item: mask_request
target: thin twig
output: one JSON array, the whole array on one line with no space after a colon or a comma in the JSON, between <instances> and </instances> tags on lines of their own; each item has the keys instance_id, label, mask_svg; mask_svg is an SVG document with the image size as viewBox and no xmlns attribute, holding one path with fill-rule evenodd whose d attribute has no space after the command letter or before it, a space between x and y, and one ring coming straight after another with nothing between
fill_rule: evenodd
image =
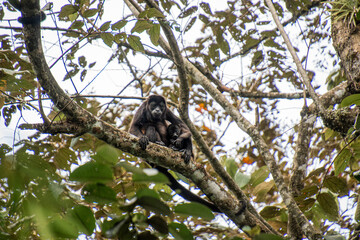
<instances>
[{"instance_id":1,"label":"thin twig","mask_svg":"<svg viewBox=\"0 0 360 240\"><path fill-rule=\"evenodd\" d=\"M319 99L319 98L311 84L311 82L297 55L295 50L287 34L284 29L283 25L281 23L277 14L274 6L271 0L265 0L265 1L269 8L273 18L278 28L291 55L296 65L298 72L299 72L303 82L311 97L315 103L317 108L319 109L321 115L324 116L326 115L326 111Z\"/></svg>"}]
</instances>

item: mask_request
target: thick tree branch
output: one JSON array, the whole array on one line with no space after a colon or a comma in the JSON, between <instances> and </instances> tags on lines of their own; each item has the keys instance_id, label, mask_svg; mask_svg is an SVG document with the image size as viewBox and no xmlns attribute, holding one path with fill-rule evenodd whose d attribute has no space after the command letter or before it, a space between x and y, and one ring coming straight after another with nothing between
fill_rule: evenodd
<instances>
[{"instance_id":1,"label":"thick tree branch","mask_svg":"<svg viewBox=\"0 0 360 240\"><path fill-rule=\"evenodd\" d=\"M344 70L346 75L349 80L358 83L360 82L360 35L358 31L360 27L359 25L354 29L350 29L345 21L338 20L340 21L332 22L332 34L333 44L341 60L341 65Z\"/></svg>"},{"instance_id":2,"label":"thick tree branch","mask_svg":"<svg viewBox=\"0 0 360 240\"><path fill-rule=\"evenodd\" d=\"M303 231L310 239L320 239L321 236L315 231L313 227L305 216L298 207L295 201L292 197L286 184L282 176L280 169L275 160L273 156L271 155L270 150L264 140L255 126L251 125L249 121L245 119L235 107L223 96L219 90L214 87L211 83L193 64L183 57L183 60L187 73L191 75L197 83L201 85L223 108L234 120L240 128L250 136L255 143L260 153L264 159L271 172L277 186L287 208L298 218Z\"/></svg>"},{"instance_id":3,"label":"thick tree branch","mask_svg":"<svg viewBox=\"0 0 360 240\"><path fill-rule=\"evenodd\" d=\"M277 187L284 202L287 207L300 221L300 225L304 233L308 238L313 239L320 239L320 235L315 231L313 227L305 216L301 211L292 197L286 184L281 173L280 168L277 164L266 143L255 126L251 125L251 123L241 115L239 111L222 95L220 91L213 86L209 81L194 65L187 61L185 61L185 65L188 73L192 75L195 81L203 87L225 110L234 120L240 128L250 136L256 145L258 150L262 156L270 171L273 177Z\"/></svg>"},{"instance_id":4,"label":"thick tree branch","mask_svg":"<svg viewBox=\"0 0 360 240\"><path fill-rule=\"evenodd\" d=\"M179 47L170 27L165 23L163 19L158 19L168 40L168 43L160 36L159 42L161 47L167 52L170 46L173 63L174 62L177 68L180 80L180 110L179 110L181 117L189 127L195 139L203 153L207 156L214 169L224 181L231 191L235 193L238 199L246 202L248 206L249 212L247 212L247 218L263 228L265 232L270 232L278 234L258 213L254 207L250 203L246 196L231 177L225 170L206 143L193 124L190 120L188 114L188 97L189 90L184 61L188 61L182 57ZM132 5L130 8L137 17L142 10L139 5ZM145 0L150 7L160 10L156 3L150 0ZM253 221L253 216L256 216L256 221ZM136 4L129 0L129 4Z\"/></svg>"},{"instance_id":5,"label":"thick tree branch","mask_svg":"<svg viewBox=\"0 0 360 240\"><path fill-rule=\"evenodd\" d=\"M116 147L135 156L147 159L150 162L176 171L191 179L239 228L245 225L255 226L255 221L246 220L241 216L236 215L239 203L210 176L207 173L201 165L192 163L185 164L181 157L181 154L165 147L150 143L146 151L142 150L138 143L138 139L126 132L118 130L109 124L97 118L87 111L79 106L59 87L51 73L46 63L41 46L40 35L40 24L26 24L23 29L25 41L28 53L40 83L45 91L50 97L56 106L64 112L69 118L67 122L72 126L79 123L79 132L77 132L75 127L69 128L70 132L74 134L87 132L111 145ZM32 16L39 12L39 0L22 1L22 12L25 17ZM50 132L60 132L61 129L51 130L51 126L59 127L55 124L50 126L42 127L38 125L34 125L34 127ZM28 128L32 126L23 125L22 128Z\"/></svg>"},{"instance_id":6,"label":"thick tree branch","mask_svg":"<svg viewBox=\"0 0 360 240\"><path fill-rule=\"evenodd\" d=\"M299 125L297 142L296 143L296 147L295 154L293 162L292 174L290 180L290 190L294 198L300 196L301 191L304 187L304 180L306 176L307 165L309 153L310 143L314 122L315 124L316 116L314 115L310 115L307 106L304 106L301 114L302 118ZM296 239L302 239L303 235L299 222L295 216L289 214L288 227L288 231L289 235Z\"/></svg>"}]
</instances>

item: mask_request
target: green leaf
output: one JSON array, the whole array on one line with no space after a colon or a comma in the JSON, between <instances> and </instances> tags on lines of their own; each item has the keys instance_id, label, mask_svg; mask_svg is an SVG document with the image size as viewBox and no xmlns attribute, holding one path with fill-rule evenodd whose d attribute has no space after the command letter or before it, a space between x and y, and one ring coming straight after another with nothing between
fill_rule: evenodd
<instances>
[{"instance_id":1,"label":"green leaf","mask_svg":"<svg viewBox=\"0 0 360 240\"><path fill-rule=\"evenodd\" d=\"M264 201L267 194L275 185L274 181L272 180L268 182L263 182L259 184L254 188L253 193L256 197L255 201L260 202Z\"/></svg>"},{"instance_id":2,"label":"green leaf","mask_svg":"<svg viewBox=\"0 0 360 240\"><path fill-rule=\"evenodd\" d=\"M147 11L146 14L148 18L154 17L165 18L165 17L160 11L155 8L149 8L149 9L145 11Z\"/></svg>"},{"instance_id":3,"label":"green leaf","mask_svg":"<svg viewBox=\"0 0 360 240\"><path fill-rule=\"evenodd\" d=\"M358 114L355 121L354 126L354 128L355 130L359 130L360 128L360 116L359 118L360 115Z\"/></svg>"},{"instance_id":4,"label":"green leaf","mask_svg":"<svg viewBox=\"0 0 360 240\"><path fill-rule=\"evenodd\" d=\"M114 36L114 40L116 43L120 43L125 41L127 37L125 33L119 33Z\"/></svg>"},{"instance_id":5,"label":"green leaf","mask_svg":"<svg viewBox=\"0 0 360 240\"><path fill-rule=\"evenodd\" d=\"M127 23L127 21L123 20L121 20L111 25L111 29L114 30L119 30L124 27Z\"/></svg>"},{"instance_id":6,"label":"green leaf","mask_svg":"<svg viewBox=\"0 0 360 240\"><path fill-rule=\"evenodd\" d=\"M225 164L226 170L233 179L235 175L235 173L236 173L238 169L238 165L237 164L233 158L226 158L225 160Z\"/></svg>"},{"instance_id":7,"label":"green leaf","mask_svg":"<svg viewBox=\"0 0 360 240\"><path fill-rule=\"evenodd\" d=\"M91 157L98 162L106 163L110 163L114 164L118 162L119 156L118 150L110 145L106 144L99 146L96 150L96 154Z\"/></svg>"},{"instance_id":8,"label":"green leaf","mask_svg":"<svg viewBox=\"0 0 360 240\"><path fill-rule=\"evenodd\" d=\"M76 13L70 14L68 17L71 22L75 21L78 17L79 16L77 12Z\"/></svg>"},{"instance_id":9,"label":"green leaf","mask_svg":"<svg viewBox=\"0 0 360 240\"><path fill-rule=\"evenodd\" d=\"M219 45L221 50L224 54L229 55L230 51L230 47L228 41L224 39L222 41L218 42Z\"/></svg>"},{"instance_id":10,"label":"green leaf","mask_svg":"<svg viewBox=\"0 0 360 240\"><path fill-rule=\"evenodd\" d=\"M142 188L144 189L139 189L136 193L136 197L139 198L144 197L142 196L147 196L155 198L160 199L160 198L157 192L151 189L147 188Z\"/></svg>"},{"instance_id":11,"label":"green leaf","mask_svg":"<svg viewBox=\"0 0 360 240\"><path fill-rule=\"evenodd\" d=\"M59 14L59 18L69 17L69 15L76 13L77 13L78 9L74 5L68 4L66 5L64 5L61 9Z\"/></svg>"},{"instance_id":12,"label":"green leaf","mask_svg":"<svg viewBox=\"0 0 360 240\"><path fill-rule=\"evenodd\" d=\"M343 236L339 234L335 234L337 235L328 235L324 236L324 239L327 240L345 240L347 239Z\"/></svg>"},{"instance_id":13,"label":"green leaf","mask_svg":"<svg viewBox=\"0 0 360 240\"><path fill-rule=\"evenodd\" d=\"M260 215L266 219L268 219L276 217L281 215L282 211L280 208L273 206L266 206L262 211L261 209Z\"/></svg>"},{"instance_id":14,"label":"green leaf","mask_svg":"<svg viewBox=\"0 0 360 240\"><path fill-rule=\"evenodd\" d=\"M102 183L110 181L114 180L113 179L113 173L112 169L108 166L104 164L95 162L89 162L75 169L70 175L69 180L73 181L86 182L98 182Z\"/></svg>"},{"instance_id":15,"label":"green leaf","mask_svg":"<svg viewBox=\"0 0 360 240\"><path fill-rule=\"evenodd\" d=\"M114 40L114 36L110 33L106 32L102 32L100 35L100 36L104 43L110 47L112 46Z\"/></svg>"},{"instance_id":16,"label":"green leaf","mask_svg":"<svg viewBox=\"0 0 360 240\"><path fill-rule=\"evenodd\" d=\"M98 13L99 10L94 8L93 9L89 9L87 10L83 13L83 17L88 18L93 16Z\"/></svg>"},{"instance_id":17,"label":"green leaf","mask_svg":"<svg viewBox=\"0 0 360 240\"><path fill-rule=\"evenodd\" d=\"M339 208L334 196L332 194L328 193L320 193L318 196L317 201L318 201L320 206L326 214L330 221L337 221L338 219L339 213L338 215L339 209Z\"/></svg>"},{"instance_id":18,"label":"green leaf","mask_svg":"<svg viewBox=\"0 0 360 240\"><path fill-rule=\"evenodd\" d=\"M101 229L104 234L106 238L118 238L119 235L123 239L132 239L133 235L129 230L129 226L131 222L131 218L127 215L123 215L120 219L113 219L110 221L104 220L103 225L102 223Z\"/></svg>"},{"instance_id":19,"label":"green leaf","mask_svg":"<svg viewBox=\"0 0 360 240\"><path fill-rule=\"evenodd\" d=\"M249 184L253 187L254 187L263 182L267 179L269 175L269 171L267 167L268 166L262 166L262 167L256 170L251 176L251 178Z\"/></svg>"},{"instance_id":20,"label":"green leaf","mask_svg":"<svg viewBox=\"0 0 360 240\"><path fill-rule=\"evenodd\" d=\"M132 33L136 32L141 33L146 30L151 28L154 25L148 22L150 21L144 20L138 20L133 28L132 27L131 33Z\"/></svg>"},{"instance_id":21,"label":"green leaf","mask_svg":"<svg viewBox=\"0 0 360 240\"><path fill-rule=\"evenodd\" d=\"M115 191L111 188L103 184L97 183L99 184L88 184L84 186L82 190L82 194L84 195L84 199L88 202L96 202L100 204L106 204L111 203L116 201L116 195Z\"/></svg>"},{"instance_id":22,"label":"green leaf","mask_svg":"<svg viewBox=\"0 0 360 240\"><path fill-rule=\"evenodd\" d=\"M110 27L111 21L106 21L108 22L103 23L100 28L101 31L107 31Z\"/></svg>"},{"instance_id":23,"label":"green leaf","mask_svg":"<svg viewBox=\"0 0 360 240\"><path fill-rule=\"evenodd\" d=\"M127 163L128 162L121 162L116 164L117 167L123 167L126 171L138 174L145 174L143 170L144 169L139 168Z\"/></svg>"},{"instance_id":24,"label":"green leaf","mask_svg":"<svg viewBox=\"0 0 360 240\"><path fill-rule=\"evenodd\" d=\"M343 172L345 170L349 163L349 161L351 157L351 153L349 149L343 149L340 154L337 155L335 160L334 162L335 174L336 176Z\"/></svg>"},{"instance_id":25,"label":"green leaf","mask_svg":"<svg viewBox=\"0 0 360 240\"><path fill-rule=\"evenodd\" d=\"M328 188L331 192L338 194L341 196L343 196L347 194L349 190L348 189L346 180L343 178L335 176L330 176L326 178L324 182L324 186Z\"/></svg>"},{"instance_id":26,"label":"green leaf","mask_svg":"<svg viewBox=\"0 0 360 240\"><path fill-rule=\"evenodd\" d=\"M174 210L176 213L181 214L187 216L199 217L204 219L207 220L212 220L214 217L214 215L209 208L204 205L194 202L190 202L192 203L186 203L175 206Z\"/></svg>"},{"instance_id":27,"label":"green leaf","mask_svg":"<svg viewBox=\"0 0 360 240\"><path fill-rule=\"evenodd\" d=\"M354 94L352 95L351 95L343 99L340 105L340 107L344 107L354 105L354 104L356 105L360 105L360 94Z\"/></svg>"},{"instance_id":28,"label":"green leaf","mask_svg":"<svg viewBox=\"0 0 360 240\"><path fill-rule=\"evenodd\" d=\"M70 29L77 29L81 30L84 25L84 22L82 21L75 21L71 24Z\"/></svg>"},{"instance_id":29,"label":"green leaf","mask_svg":"<svg viewBox=\"0 0 360 240\"><path fill-rule=\"evenodd\" d=\"M360 182L360 170L353 172L353 175L356 180Z\"/></svg>"},{"instance_id":30,"label":"green leaf","mask_svg":"<svg viewBox=\"0 0 360 240\"><path fill-rule=\"evenodd\" d=\"M150 225L159 232L163 234L168 234L169 232L168 224L167 223L161 216L155 216L157 215L153 216L147 220L147 223Z\"/></svg>"},{"instance_id":31,"label":"green leaf","mask_svg":"<svg viewBox=\"0 0 360 240\"><path fill-rule=\"evenodd\" d=\"M58 238L77 238L79 234L78 233L78 229L76 228L76 224L68 219L67 219L58 218L49 223L49 227L54 236L55 236Z\"/></svg>"},{"instance_id":32,"label":"green leaf","mask_svg":"<svg viewBox=\"0 0 360 240\"><path fill-rule=\"evenodd\" d=\"M304 187L304 189L300 192L302 192L301 197L304 197L305 198L313 196L318 193L319 189L316 185L310 185L312 186L308 186Z\"/></svg>"},{"instance_id":33,"label":"green leaf","mask_svg":"<svg viewBox=\"0 0 360 240\"><path fill-rule=\"evenodd\" d=\"M156 46L159 44L158 42L160 35L160 24L153 24L151 28L150 27L149 32L150 38L152 43Z\"/></svg>"},{"instance_id":34,"label":"green leaf","mask_svg":"<svg viewBox=\"0 0 360 240\"><path fill-rule=\"evenodd\" d=\"M134 182L141 182L160 183L165 183L163 184L169 183L169 181L167 177L163 174L159 172L155 169L143 169L143 173L141 174L134 173L132 178Z\"/></svg>"},{"instance_id":35,"label":"green leaf","mask_svg":"<svg viewBox=\"0 0 360 240\"><path fill-rule=\"evenodd\" d=\"M196 12L198 8L197 6L192 6L194 7L191 7L187 9L186 9L177 17L179 18L183 18L187 17Z\"/></svg>"},{"instance_id":36,"label":"green leaf","mask_svg":"<svg viewBox=\"0 0 360 240\"><path fill-rule=\"evenodd\" d=\"M191 29L192 25L193 26L197 19L196 15L195 18L194 16L186 26L184 32L186 32Z\"/></svg>"},{"instance_id":37,"label":"green leaf","mask_svg":"<svg viewBox=\"0 0 360 240\"><path fill-rule=\"evenodd\" d=\"M337 135L337 132L336 132L329 128L326 128L324 134L324 138L326 141L330 139L331 138L332 138Z\"/></svg>"},{"instance_id":38,"label":"green leaf","mask_svg":"<svg viewBox=\"0 0 360 240\"><path fill-rule=\"evenodd\" d=\"M168 206L163 202L156 198L151 197L147 196L145 196L138 199L137 199L136 203L141 206L148 210L158 214L170 215L171 213L171 212Z\"/></svg>"},{"instance_id":39,"label":"green leaf","mask_svg":"<svg viewBox=\"0 0 360 240\"><path fill-rule=\"evenodd\" d=\"M141 42L139 37L134 35L129 35L127 39L128 42L132 48L136 51L144 52L144 48Z\"/></svg>"},{"instance_id":40,"label":"green leaf","mask_svg":"<svg viewBox=\"0 0 360 240\"><path fill-rule=\"evenodd\" d=\"M93 212L87 207L79 205L77 206L75 206L71 213L73 218L78 222L78 226L81 232L85 233L87 235L91 235L93 232L95 228L95 220Z\"/></svg>"},{"instance_id":41,"label":"green leaf","mask_svg":"<svg viewBox=\"0 0 360 240\"><path fill-rule=\"evenodd\" d=\"M202 2L201 1L200 6L204 11L206 13L210 15L212 15L212 12L209 4L204 2Z\"/></svg>"},{"instance_id":42,"label":"green leaf","mask_svg":"<svg viewBox=\"0 0 360 240\"><path fill-rule=\"evenodd\" d=\"M354 216L355 219L358 223L360 220L360 194L357 199L357 204Z\"/></svg>"},{"instance_id":43,"label":"green leaf","mask_svg":"<svg viewBox=\"0 0 360 240\"><path fill-rule=\"evenodd\" d=\"M174 240L189 240L194 239L192 234L190 230L186 227L187 226L181 223L177 223L173 222L169 224L169 231L174 238L176 239Z\"/></svg>"},{"instance_id":44,"label":"green leaf","mask_svg":"<svg viewBox=\"0 0 360 240\"><path fill-rule=\"evenodd\" d=\"M248 184L251 178L252 177L241 172L237 172L234 177L234 179L237 185L241 188L242 188Z\"/></svg>"}]
</instances>

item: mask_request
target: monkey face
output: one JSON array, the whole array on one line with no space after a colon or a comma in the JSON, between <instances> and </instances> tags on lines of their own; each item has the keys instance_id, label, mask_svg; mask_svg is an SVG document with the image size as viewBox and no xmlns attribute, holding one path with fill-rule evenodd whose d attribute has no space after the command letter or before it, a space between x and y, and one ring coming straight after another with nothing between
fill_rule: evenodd
<instances>
[{"instance_id":1,"label":"monkey face","mask_svg":"<svg viewBox=\"0 0 360 240\"><path fill-rule=\"evenodd\" d=\"M165 108L165 104L162 102L158 103L153 101L154 102L150 102L149 107L151 114L154 120L162 120L164 115Z\"/></svg>"}]
</instances>

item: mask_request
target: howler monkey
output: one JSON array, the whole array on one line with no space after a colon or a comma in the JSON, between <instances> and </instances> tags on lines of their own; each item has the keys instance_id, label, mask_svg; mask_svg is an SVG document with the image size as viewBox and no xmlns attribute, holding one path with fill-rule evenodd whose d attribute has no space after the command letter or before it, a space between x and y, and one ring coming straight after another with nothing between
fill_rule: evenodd
<instances>
[{"instance_id":1,"label":"howler monkey","mask_svg":"<svg viewBox=\"0 0 360 240\"><path fill-rule=\"evenodd\" d=\"M161 145L169 146L170 143L167 134L167 120L173 125L178 126L182 132L189 131L186 135L182 136L182 141L180 138L180 143L189 139L191 144L191 133L185 124L167 108L165 98L159 95L151 95L140 105L133 118L129 131L132 134L139 137L139 143L142 149L146 149L149 142L159 143ZM201 198L184 187L169 173L167 169L159 166L153 166L160 172L167 176L170 182L169 187L176 192L186 200L200 203L208 207L215 212L221 212L216 205ZM187 154L183 155L185 159L185 163L189 161L192 155L192 147Z\"/></svg>"},{"instance_id":2,"label":"howler monkey","mask_svg":"<svg viewBox=\"0 0 360 240\"><path fill-rule=\"evenodd\" d=\"M187 163L188 163L193 156L192 147L191 135L190 130L185 126L187 125L183 126L180 124L170 124L167 129L167 139L169 143L169 147L173 149L174 150L183 152L183 156L186 164Z\"/></svg>"}]
</instances>

